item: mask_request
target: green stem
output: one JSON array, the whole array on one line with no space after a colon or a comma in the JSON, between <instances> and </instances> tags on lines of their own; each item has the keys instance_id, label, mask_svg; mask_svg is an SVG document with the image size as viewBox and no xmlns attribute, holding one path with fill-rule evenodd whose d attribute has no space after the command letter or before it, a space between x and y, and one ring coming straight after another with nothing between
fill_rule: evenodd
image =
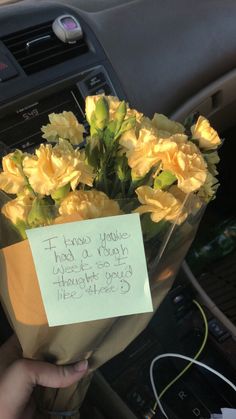
<instances>
[{"instance_id":1,"label":"green stem","mask_svg":"<svg viewBox=\"0 0 236 419\"><path fill-rule=\"evenodd\" d=\"M18 165L19 171L20 169L21 174L23 177L25 181L26 185L26 186L31 193L36 197L37 195L30 184L28 179L24 172L22 162L21 163L19 167Z\"/></svg>"},{"instance_id":2,"label":"green stem","mask_svg":"<svg viewBox=\"0 0 236 419\"><path fill-rule=\"evenodd\" d=\"M103 175L104 188L107 195L109 194L108 179L107 181L106 170L105 172L104 170Z\"/></svg>"},{"instance_id":3,"label":"green stem","mask_svg":"<svg viewBox=\"0 0 236 419\"><path fill-rule=\"evenodd\" d=\"M121 183L121 187L122 197L125 198L125 182L121 182L123 181L119 182Z\"/></svg>"},{"instance_id":4,"label":"green stem","mask_svg":"<svg viewBox=\"0 0 236 419\"><path fill-rule=\"evenodd\" d=\"M135 186L136 185L132 182L131 182L129 187L127 195L130 196L132 196L134 192Z\"/></svg>"},{"instance_id":5,"label":"green stem","mask_svg":"<svg viewBox=\"0 0 236 419\"><path fill-rule=\"evenodd\" d=\"M114 185L111 195L112 199L113 198L115 197L119 190L119 186L120 182L119 178L116 176Z\"/></svg>"},{"instance_id":6,"label":"green stem","mask_svg":"<svg viewBox=\"0 0 236 419\"><path fill-rule=\"evenodd\" d=\"M24 175L25 180L27 184L28 185L26 185L29 191L36 197L37 195L30 184L28 178Z\"/></svg>"}]
</instances>

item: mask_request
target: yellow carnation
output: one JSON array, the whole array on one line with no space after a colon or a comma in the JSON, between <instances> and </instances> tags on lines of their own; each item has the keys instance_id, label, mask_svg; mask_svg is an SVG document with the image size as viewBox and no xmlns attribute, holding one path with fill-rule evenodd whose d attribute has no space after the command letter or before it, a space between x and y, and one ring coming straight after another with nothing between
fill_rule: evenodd
<instances>
[{"instance_id":1,"label":"yellow carnation","mask_svg":"<svg viewBox=\"0 0 236 419\"><path fill-rule=\"evenodd\" d=\"M14 153L11 153L6 156L3 157L2 162L3 170L0 174L0 189L1 189L7 193L12 194L17 194L23 191L23 190L25 186L25 180L16 164L15 163L12 158L14 155ZM23 157L23 153L19 151L17 152L21 153Z\"/></svg>"},{"instance_id":2,"label":"yellow carnation","mask_svg":"<svg viewBox=\"0 0 236 419\"><path fill-rule=\"evenodd\" d=\"M51 142L58 140L58 137L69 140L71 144L76 145L80 144L83 140L83 134L85 131L83 125L79 123L75 115L71 112L64 111L64 112L57 114L53 113L49 115L49 119L50 123L45 126L41 128L42 132L44 133L42 137Z\"/></svg>"},{"instance_id":3,"label":"yellow carnation","mask_svg":"<svg viewBox=\"0 0 236 419\"><path fill-rule=\"evenodd\" d=\"M187 216L186 210L182 208L182 202L175 198L171 193L162 191L163 190L157 189L155 190L148 186L142 186L138 188L137 187L136 191L139 201L143 204L134 211L142 214L150 212L151 214L151 218L153 222L158 222L162 220L166 220L175 223L180 224L184 221Z\"/></svg>"},{"instance_id":4,"label":"yellow carnation","mask_svg":"<svg viewBox=\"0 0 236 419\"><path fill-rule=\"evenodd\" d=\"M41 144L39 148L36 151L36 156L27 156L23 162L24 171L29 180L30 184L35 192L44 195L50 195L60 188L70 183L72 189L74 190L80 182L92 186L94 176L92 168L86 163L84 153L78 150L74 150L68 141L60 139L58 144L53 147L48 144Z\"/></svg>"},{"instance_id":5,"label":"yellow carnation","mask_svg":"<svg viewBox=\"0 0 236 419\"><path fill-rule=\"evenodd\" d=\"M59 210L60 216L77 215L79 220L83 220L104 217L118 215L122 213L117 202L111 199L104 193L93 189L88 191L79 190L69 193L65 199L61 203Z\"/></svg>"},{"instance_id":6,"label":"yellow carnation","mask_svg":"<svg viewBox=\"0 0 236 419\"><path fill-rule=\"evenodd\" d=\"M151 122L153 126L157 131L157 135L162 138L167 138L175 134L183 134L185 130L184 126L181 124L177 122L171 120L164 115L162 114L155 113Z\"/></svg>"},{"instance_id":7,"label":"yellow carnation","mask_svg":"<svg viewBox=\"0 0 236 419\"><path fill-rule=\"evenodd\" d=\"M155 149L159 156L162 162L162 166L163 170L168 170L174 174L178 181L178 186L183 192L188 193L198 190L204 183L206 179L207 173L206 163L199 150L192 142L185 142L181 140L182 134L178 134L172 137L172 142L168 139L164 139L158 143Z\"/></svg>"},{"instance_id":8,"label":"yellow carnation","mask_svg":"<svg viewBox=\"0 0 236 419\"><path fill-rule=\"evenodd\" d=\"M147 134L146 142L148 137L155 137L156 140L157 138L157 131L153 125L150 119L146 117L137 117L137 123L135 127L127 131L126 131L120 136L119 141L121 147L120 150L120 154L129 154L134 150L137 145L138 141L138 139L140 140L144 137L144 133L148 133Z\"/></svg>"},{"instance_id":9,"label":"yellow carnation","mask_svg":"<svg viewBox=\"0 0 236 419\"><path fill-rule=\"evenodd\" d=\"M6 217L14 224L17 224L18 221L23 221L27 224L27 218L30 211L32 207L33 197L29 194L22 195L24 194L21 195L15 199L7 202L3 207L1 211L4 215Z\"/></svg>"},{"instance_id":10,"label":"yellow carnation","mask_svg":"<svg viewBox=\"0 0 236 419\"><path fill-rule=\"evenodd\" d=\"M136 179L144 177L150 170L150 169L160 161L160 157L155 151L155 147L158 141L156 136L150 131L146 129L142 128L139 133L139 136L135 145L134 148L130 142L131 148L125 153L128 159L128 163L132 170L132 178ZM128 143L126 143L126 147L128 148Z\"/></svg>"},{"instance_id":11,"label":"yellow carnation","mask_svg":"<svg viewBox=\"0 0 236 419\"><path fill-rule=\"evenodd\" d=\"M196 124L191 127L191 130L193 139L195 139L199 141L199 147L203 149L214 149L216 148L220 145L221 141L217 133L211 126L208 120L202 116L201 115L198 119Z\"/></svg>"}]
</instances>

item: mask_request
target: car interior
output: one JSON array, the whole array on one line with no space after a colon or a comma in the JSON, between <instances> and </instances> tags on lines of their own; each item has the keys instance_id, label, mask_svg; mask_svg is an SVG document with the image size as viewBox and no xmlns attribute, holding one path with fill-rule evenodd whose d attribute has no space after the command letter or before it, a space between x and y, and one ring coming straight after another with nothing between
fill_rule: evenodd
<instances>
[{"instance_id":1,"label":"car interior","mask_svg":"<svg viewBox=\"0 0 236 419\"><path fill-rule=\"evenodd\" d=\"M171 289L145 330L121 353L101 367L95 374L81 410L81 419L118 419L165 418L159 409L153 410L155 400L149 377L150 364L158 354L173 353L194 357L204 337L205 325L193 300L200 303L206 315L209 331L206 346L198 359L225 376L232 382L236 383L236 188L234 168L236 151L236 0L129 0L22 0L17 2L2 0L0 4L0 152L19 148L25 151L34 149L41 141L40 127L46 123L49 112L73 111L80 122L86 126L84 103L86 96L103 93L125 99L134 108L150 117L157 111L182 123L190 114L200 114L208 118L223 140L220 150L219 178L220 184L216 199L207 206L194 241ZM213 413L220 413L222 407L236 408L235 391L213 374L199 366L193 366L163 394L163 406L170 419L209 419ZM187 363L177 359L163 359L153 368L158 394L182 371ZM1 342L5 341L12 331L1 308ZM78 25L80 35L76 42L69 38L70 25ZM64 17L64 30L57 30L57 20Z\"/></svg>"}]
</instances>

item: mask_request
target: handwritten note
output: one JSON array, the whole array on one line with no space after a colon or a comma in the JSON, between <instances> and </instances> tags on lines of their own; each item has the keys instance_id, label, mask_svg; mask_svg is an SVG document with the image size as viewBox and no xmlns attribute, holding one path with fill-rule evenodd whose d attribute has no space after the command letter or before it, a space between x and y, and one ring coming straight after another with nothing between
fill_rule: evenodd
<instances>
[{"instance_id":1,"label":"handwritten note","mask_svg":"<svg viewBox=\"0 0 236 419\"><path fill-rule=\"evenodd\" d=\"M27 230L27 235L29 240L43 300L48 320L49 326L54 326L95 320L138 313L153 311L140 222L138 213L119 216L109 217L68 223Z\"/></svg>"},{"instance_id":2,"label":"handwritten note","mask_svg":"<svg viewBox=\"0 0 236 419\"><path fill-rule=\"evenodd\" d=\"M221 411L223 413L219 414L213 414L211 415L211 419L235 419L236 417L236 409L224 408L222 408Z\"/></svg>"}]
</instances>

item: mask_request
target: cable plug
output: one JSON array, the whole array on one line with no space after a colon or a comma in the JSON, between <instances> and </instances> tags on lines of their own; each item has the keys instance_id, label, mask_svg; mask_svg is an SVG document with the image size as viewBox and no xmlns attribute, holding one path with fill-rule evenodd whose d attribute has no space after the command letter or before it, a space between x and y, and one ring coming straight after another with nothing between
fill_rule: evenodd
<instances>
[{"instance_id":1,"label":"cable plug","mask_svg":"<svg viewBox=\"0 0 236 419\"><path fill-rule=\"evenodd\" d=\"M151 419L155 416L156 412L151 408L145 413L144 412L143 419Z\"/></svg>"}]
</instances>

